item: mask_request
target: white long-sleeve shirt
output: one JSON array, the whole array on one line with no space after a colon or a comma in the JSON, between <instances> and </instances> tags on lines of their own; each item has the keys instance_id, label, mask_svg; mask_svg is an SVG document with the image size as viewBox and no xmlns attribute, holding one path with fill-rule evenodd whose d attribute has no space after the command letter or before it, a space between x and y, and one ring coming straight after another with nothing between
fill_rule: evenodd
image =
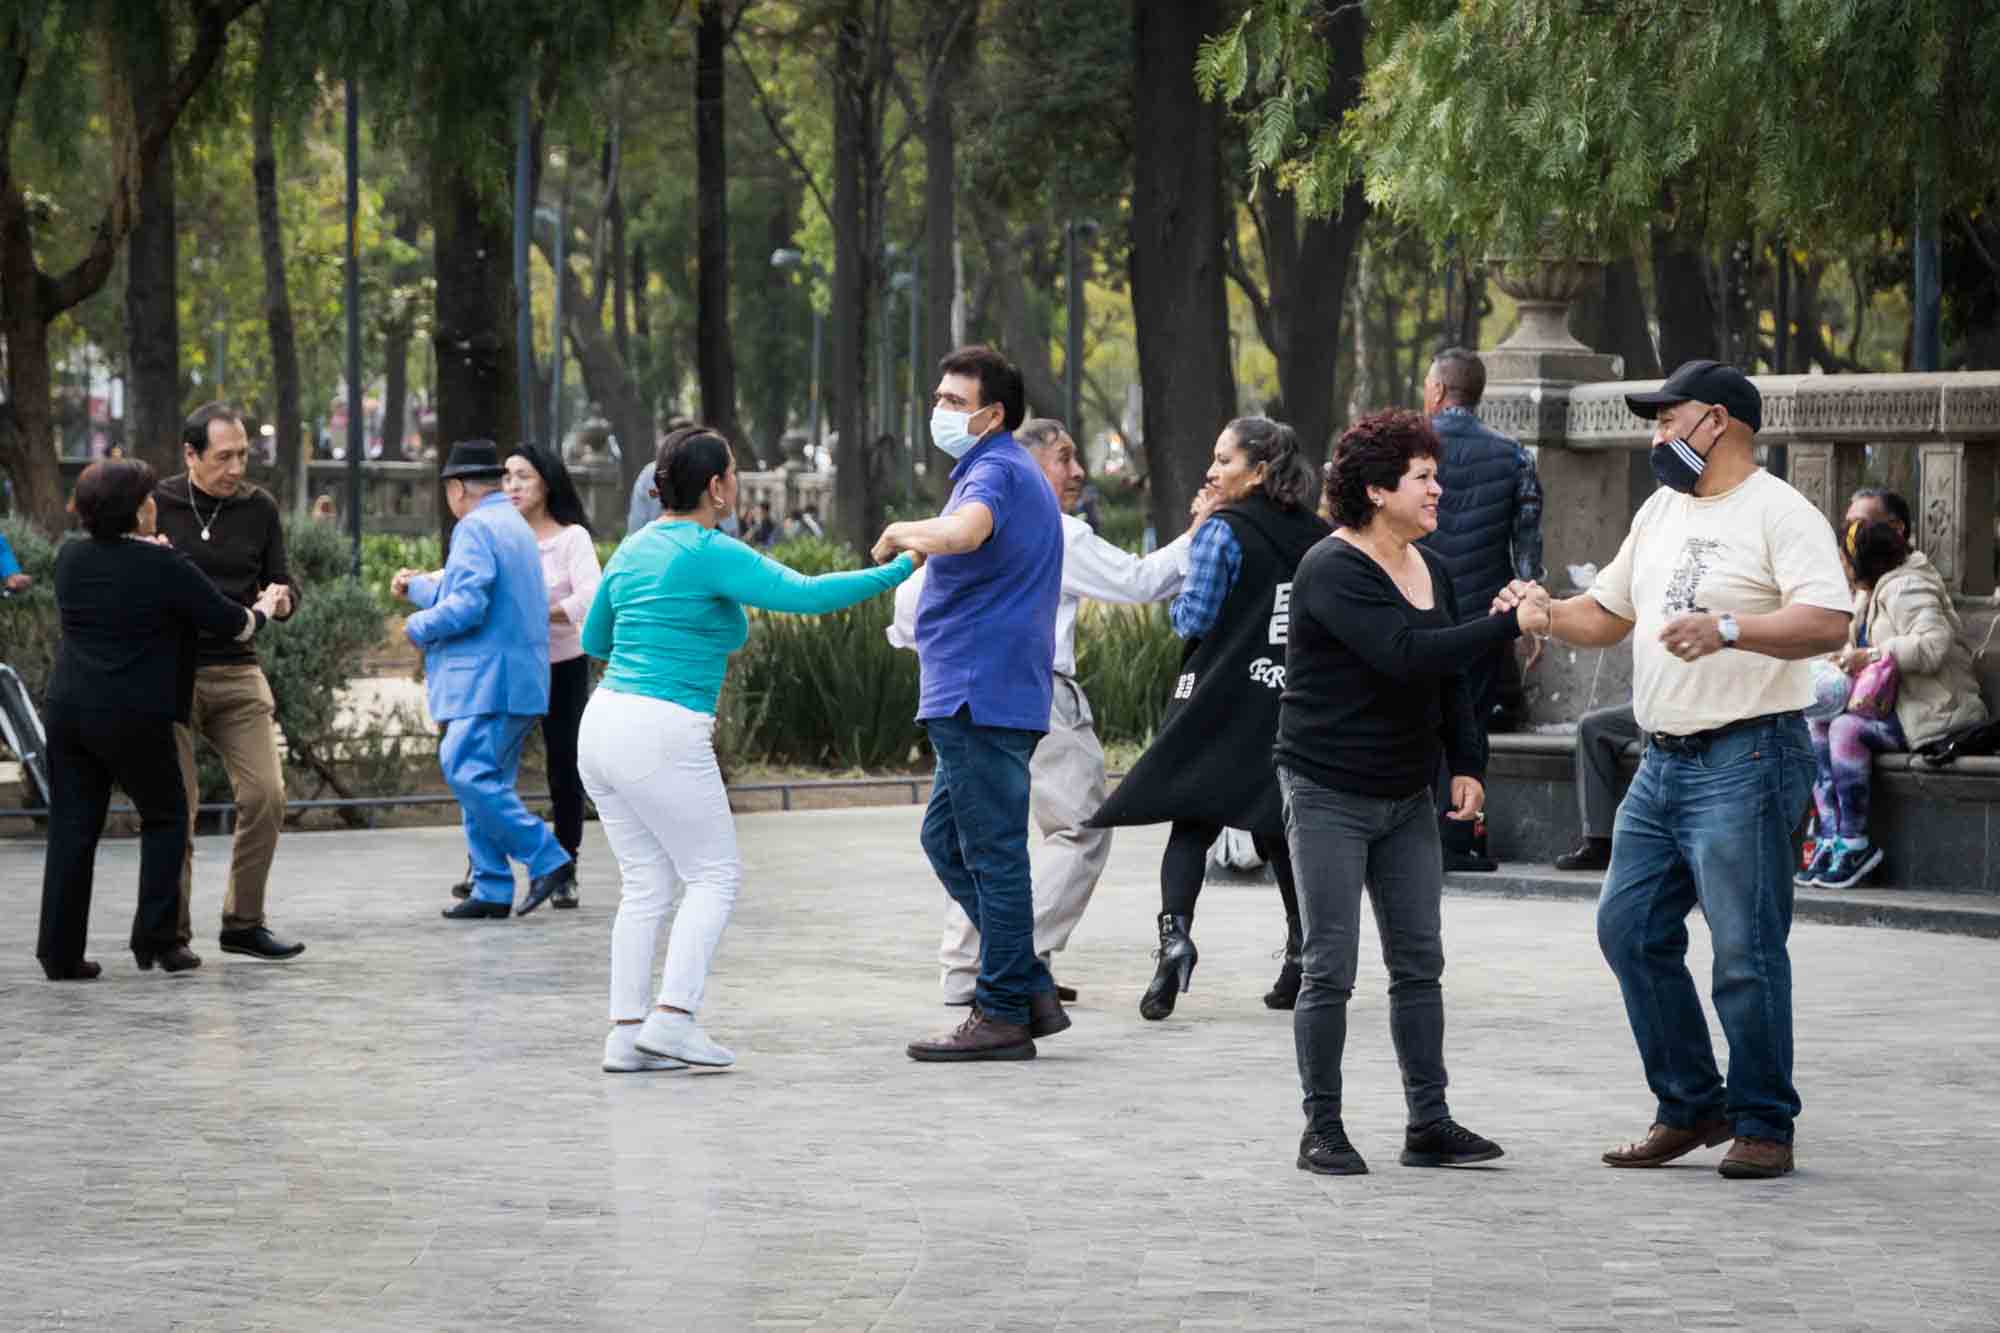
<instances>
[{"instance_id":1,"label":"white long-sleeve shirt","mask_svg":"<svg viewBox=\"0 0 2000 1333\"><path fill-rule=\"evenodd\" d=\"M1067 676L1075 673L1075 626L1082 598L1121 604L1144 604L1170 600L1179 590L1188 572L1191 538L1188 533L1147 556L1137 556L1099 537L1082 518L1067 514L1061 516L1064 545L1063 577L1055 630L1054 673ZM896 589L894 619L886 634L892 646L914 649L917 607L926 570L922 569Z\"/></svg>"}]
</instances>

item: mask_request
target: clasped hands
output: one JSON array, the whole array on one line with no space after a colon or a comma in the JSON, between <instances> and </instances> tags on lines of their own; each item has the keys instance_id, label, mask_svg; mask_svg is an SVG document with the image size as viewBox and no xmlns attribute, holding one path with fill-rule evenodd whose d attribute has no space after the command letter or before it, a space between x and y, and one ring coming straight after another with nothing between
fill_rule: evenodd
<instances>
[{"instance_id":1,"label":"clasped hands","mask_svg":"<svg viewBox=\"0 0 2000 1333\"><path fill-rule=\"evenodd\" d=\"M922 568L926 557L923 552L908 543L906 533L908 524L892 523L887 526L870 551L871 559L878 564L887 563L899 554L909 554L915 568Z\"/></svg>"}]
</instances>

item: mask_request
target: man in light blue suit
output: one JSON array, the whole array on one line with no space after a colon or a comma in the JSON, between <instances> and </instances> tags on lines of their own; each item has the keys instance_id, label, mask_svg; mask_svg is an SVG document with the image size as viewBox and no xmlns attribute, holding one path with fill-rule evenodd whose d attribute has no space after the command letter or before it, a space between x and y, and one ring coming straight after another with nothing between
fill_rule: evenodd
<instances>
[{"instance_id":1,"label":"man in light blue suit","mask_svg":"<svg viewBox=\"0 0 2000 1333\"><path fill-rule=\"evenodd\" d=\"M503 465L495 443L477 440L455 443L441 474L448 504L457 519L445 568L438 575L399 570L391 589L421 609L406 622L406 635L425 655L429 709L434 720L448 725L439 753L445 779L461 805L473 876L472 896L442 913L448 920L504 919L513 912L513 858L527 866L531 885L520 911L530 912L574 876L573 864L547 825L528 811L515 789L524 738L548 706L549 658L547 597L538 545L529 527L499 488Z\"/></svg>"}]
</instances>

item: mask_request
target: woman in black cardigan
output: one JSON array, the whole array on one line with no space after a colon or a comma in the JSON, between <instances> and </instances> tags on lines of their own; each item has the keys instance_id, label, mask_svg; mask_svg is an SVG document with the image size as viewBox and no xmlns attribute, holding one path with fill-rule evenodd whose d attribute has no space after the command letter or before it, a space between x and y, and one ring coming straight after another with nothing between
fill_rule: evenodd
<instances>
[{"instance_id":1,"label":"woman in black cardigan","mask_svg":"<svg viewBox=\"0 0 2000 1333\"><path fill-rule=\"evenodd\" d=\"M1403 1165L1458 1166L1500 1157L1500 1147L1452 1121L1444 1096L1440 838L1431 788L1442 756L1450 771L1451 818L1471 819L1483 808L1486 744L1461 670L1478 655L1525 632L1546 633L1547 612L1526 607L1460 625L1449 579L1435 556L1415 543L1437 523L1437 439L1422 416L1392 410L1357 420L1337 445L1324 488L1336 530L1303 558L1294 579L1286 674L1275 751L1304 930L1303 983L1293 1019L1307 1124L1296 1165L1323 1174L1356 1174L1367 1169L1343 1131L1341 1074L1347 1007L1356 975L1360 898L1367 888L1390 979L1390 1024L1408 1106Z\"/></svg>"},{"instance_id":2,"label":"woman in black cardigan","mask_svg":"<svg viewBox=\"0 0 2000 1333\"><path fill-rule=\"evenodd\" d=\"M130 942L139 968L179 972L199 965L199 959L177 941L179 876L188 828L173 725L189 717L197 632L247 639L260 630L274 608L274 591L267 588L250 610L230 600L186 558L154 539L154 471L142 461L106 459L83 471L73 503L90 539L66 543L57 557L54 579L62 636L48 691L46 718L51 785L50 820L37 955L49 980L94 980L101 968L82 957L93 885L94 863L114 781L131 799L141 819L140 893Z\"/></svg>"}]
</instances>

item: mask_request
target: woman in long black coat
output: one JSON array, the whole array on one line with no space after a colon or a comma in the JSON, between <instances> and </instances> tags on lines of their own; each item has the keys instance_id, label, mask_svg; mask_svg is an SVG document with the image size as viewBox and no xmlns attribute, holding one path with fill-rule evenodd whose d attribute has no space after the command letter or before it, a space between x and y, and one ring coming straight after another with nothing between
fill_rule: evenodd
<instances>
[{"instance_id":1,"label":"woman in long black coat","mask_svg":"<svg viewBox=\"0 0 2000 1333\"><path fill-rule=\"evenodd\" d=\"M105 460L83 471L73 501L90 539L65 544L58 556L53 580L62 633L45 709L52 800L37 954L49 980L94 980L102 969L82 956L93 887L94 861L114 782L130 796L141 820L140 892L130 943L139 967L184 972L200 960L177 940L179 877L189 827L173 727L189 718L198 632L247 639L261 629L274 608L268 588L251 609L230 600L187 558L153 539L154 469L136 460Z\"/></svg>"},{"instance_id":2,"label":"woman in long black coat","mask_svg":"<svg viewBox=\"0 0 2000 1333\"><path fill-rule=\"evenodd\" d=\"M1313 510L1318 485L1290 427L1262 416L1233 420L1218 436L1205 486L1221 505L1194 536L1188 580L1170 608L1175 629L1186 641L1182 667L1156 739L1091 822L1100 827L1170 822L1173 826L1161 867L1158 967L1139 1005L1143 1017L1154 1021L1172 1014L1178 994L1188 991L1198 954L1189 933L1210 847L1225 827L1247 830L1277 879L1287 921L1284 969L1265 1003L1291 1009L1299 989L1299 915L1272 754L1284 675L1291 578L1302 556L1330 531Z\"/></svg>"}]
</instances>

